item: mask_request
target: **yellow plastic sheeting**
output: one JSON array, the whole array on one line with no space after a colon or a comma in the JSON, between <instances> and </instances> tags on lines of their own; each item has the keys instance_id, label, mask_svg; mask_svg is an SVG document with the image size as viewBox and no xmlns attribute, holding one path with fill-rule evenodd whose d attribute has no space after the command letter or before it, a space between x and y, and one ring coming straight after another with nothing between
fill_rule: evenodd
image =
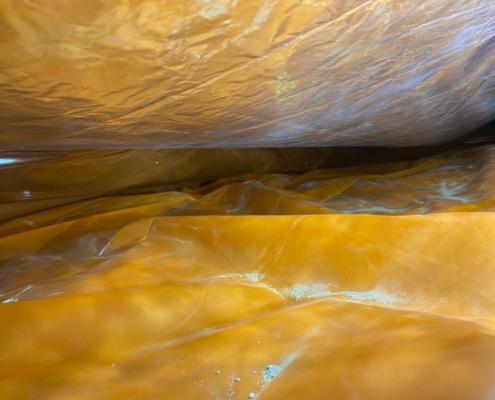
<instances>
[{"instance_id":1,"label":"yellow plastic sheeting","mask_svg":"<svg viewBox=\"0 0 495 400\"><path fill-rule=\"evenodd\" d=\"M1 398L87 399L91 398L244 399L252 398L327 399L330 393L337 398L434 398L447 399L488 398L493 392L495 349L494 304L495 215L491 213L444 213L425 216L388 217L359 215L156 217L124 226L96 256L79 256L74 248L12 259L2 266L3 303L0 307L2 352L0 356Z\"/></svg>"},{"instance_id":2,"label":"yellow plastic sheeting","mask_svg":"<svg viewBox=\"0 0 495 400\"><path fill-rule=\"evenodd\" d=\"M368 0L86 0L77 2L62 0L2 0L0 7L0 88L0 147L15 149L170 147L256 147L346 145L409 145L441 142L488 122L494 114L494 26L495 2L491 0Z\"/></svg>"},{"instance_id":3,"label":"yellow plastic sheeting","mask_svg":"<svg viewBox=\"0 0 495 400\"><path fill-rule=\"evenodd\" d=\"M0 226L0 398L5 399L47 398L52 399L331 399L489 399L495 392L495 213L490 211L493 203L493 147L487 147L437 156L422 161L314 171L306 174L252 174L224 179L190 189L149 194L110 196L77 202L15 219Z\"/></svg>"}]
</instances>

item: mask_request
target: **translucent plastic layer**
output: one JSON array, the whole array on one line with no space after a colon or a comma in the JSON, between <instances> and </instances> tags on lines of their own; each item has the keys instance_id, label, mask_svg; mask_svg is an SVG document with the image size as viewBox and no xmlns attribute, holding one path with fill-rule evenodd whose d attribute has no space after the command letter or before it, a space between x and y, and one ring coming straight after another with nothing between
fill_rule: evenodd
<instances>
[{"instance_id":1,"label":"translucent plastic layer","mask_svg":"<svg viewBox=\"0 0 495 400\"><path fill-rule=\"evenodd\" d=\"M314 171L306 174L255 174L226 178L189 189L134 195L116 195L75 202L15 219L0 226L0 398L5 399L295 399L434 399L488 399L493 397L495 376L495 227L492 146L428 158L422 161Z\"/></svg>"},{"instance_id":2,"label":"translucent plastic layer","mask_svg":"<svg viewBox=\"0 0 495 400\"><path fill-rule=\"evenodd\" d=\"M493 118L495 111L495 2L491 0L304 0L94 0L76 1L54 0L2 0L0 7L0 147L5 149L143 147L252 147L346 145L405 145L435 143L455 137Z\"/></svg>"},{"instance_id":3,"label":"translucent plastic layer","mask_svg":"<svg viewBox=\"0 0 495 400\"><path fill-rule=\"evenodd\" d=\"M35 152L0 153L0 220L6 220L25 215L27 226L31 226L31 212L51 209L42 215L59 215L65 221L81 215L76 210L81 208L89 213L147 204L153 205L170 195L166 190L179 190L184 201L167 211L168 215L243 214L316 214L325 213L418 214L450 210L490 210L495 196L495 188L490 183L495 172L495 145L459 151L452 151L419 160L371 164L365 161L379 158L383 161L410 157L409 150L378 151L375 155L358 149L210 150L140 150L115 151ZM350 162L362 162L360 167L323 168L334 165L346 165ZM64 204L69 204L68 208L50 209ZM420 151L411 149L413 154Z\"/></svg>"}]
</instances>

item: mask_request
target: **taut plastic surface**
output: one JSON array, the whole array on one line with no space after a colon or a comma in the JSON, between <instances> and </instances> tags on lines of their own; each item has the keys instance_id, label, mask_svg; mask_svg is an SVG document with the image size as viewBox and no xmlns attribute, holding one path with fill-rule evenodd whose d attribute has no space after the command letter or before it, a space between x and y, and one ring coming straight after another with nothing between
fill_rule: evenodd
<instances>
[{"instance_id":1,"label":"taut plastic surface","mask_svg":"<svg viewBox=\"0 0 495 400\"><path fill-rule=\"evenodd\" d=\"M141 1L109 0L64 1L60 0L2 0L0 7L0 148L21 149L103 148L116 147L259 147L349 145L387 145L398 146L441 142L455 137L488 121L495 116L495 2L491 0L369 0L145 0Z\"/></svg>"}]
</instances>

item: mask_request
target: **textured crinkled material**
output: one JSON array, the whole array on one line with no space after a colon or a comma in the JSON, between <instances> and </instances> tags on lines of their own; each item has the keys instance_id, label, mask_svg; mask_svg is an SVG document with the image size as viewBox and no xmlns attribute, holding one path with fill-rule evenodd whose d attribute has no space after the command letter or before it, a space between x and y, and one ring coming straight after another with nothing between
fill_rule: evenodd
<instances>
[{"instance_id":1,"label":"textured crinkled material","mask_svg":"<svg viewBox=\"0 0 495 400\"><path fill-rule=\"evenodd\" d=\"M341 151L337 152L330 149L232 149L208 150L198 149L162 150L106 150L22 152L0 152L0 221L36 211L80 200L116 193L144 193L196 186L205 181L242 174L276 172L302 172L322 166L330 159L337 161L342 158Z\"/></svg>"},{"instance_id":2,"label":"textured crinkled material","mask_svg":"<svg viewBox=\"0 0 495 400\"><path fill-rule=\"evenodd\" d=\"M323 148L328 145L406 146L446 142L489 121L495 114L495 1L489 0L143 0L1 0L0 15L0 399L101 400L125 399L210 400L270 399L487 400L495 397L495 148L493 144L397 162L403 149L382 151L379 162L363 150Z\"/></svg>"},{"instance_id":3,"label":"textured crinkled material","mask_svg":"<svg viewBox=\"0 0 495 400\"><path fill-rule=\"evenodd\" d=\"M495 189L493 185L495 146L458 151L416 161L347 168L318 169L305 173L255 173L224 178L178 190L135 195L110 195L74 202L14 219L0 225L0 399L323 399L492 399L495 379ZM0 167L5 176L25 169L29 162ZM318 154L311 151L305 156L318 164ZM84 153L77 153L73 161L77 165ZM54 193L62 193L52 182ZM18 203L33 201L19 197Z\"/></svg>"},{"instance_id":4,"label":"textured crinkled material","mask_svg":"<svg viewBox=\"0 0 495 400\"><path fill-rule=\"evenodd\" d=\"M39 149L131 147L251 147L349 145L406 145L436 143L451 139L488 121L495 114L495 2L491 0L289 0L94 0L76 1L54 0L2 0L0 7L0 147L12 149Z\"/></svg>"}]
</instances>

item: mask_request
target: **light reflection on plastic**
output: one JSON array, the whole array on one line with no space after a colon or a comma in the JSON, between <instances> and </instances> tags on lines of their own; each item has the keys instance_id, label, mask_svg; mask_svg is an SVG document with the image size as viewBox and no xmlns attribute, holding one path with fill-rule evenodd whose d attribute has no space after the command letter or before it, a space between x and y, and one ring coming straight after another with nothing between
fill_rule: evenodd
<instances>
[{"instance_id":1,"label":"light reflection on plastic","mask_svg":"<svg viewBox=\"0 0 495 400\"><path fill-rule=\"evenodd\" d=\"M7 165L14 164L17 160L14 158L0 158L0 165Z\"/></svg>"}]
</instances>

